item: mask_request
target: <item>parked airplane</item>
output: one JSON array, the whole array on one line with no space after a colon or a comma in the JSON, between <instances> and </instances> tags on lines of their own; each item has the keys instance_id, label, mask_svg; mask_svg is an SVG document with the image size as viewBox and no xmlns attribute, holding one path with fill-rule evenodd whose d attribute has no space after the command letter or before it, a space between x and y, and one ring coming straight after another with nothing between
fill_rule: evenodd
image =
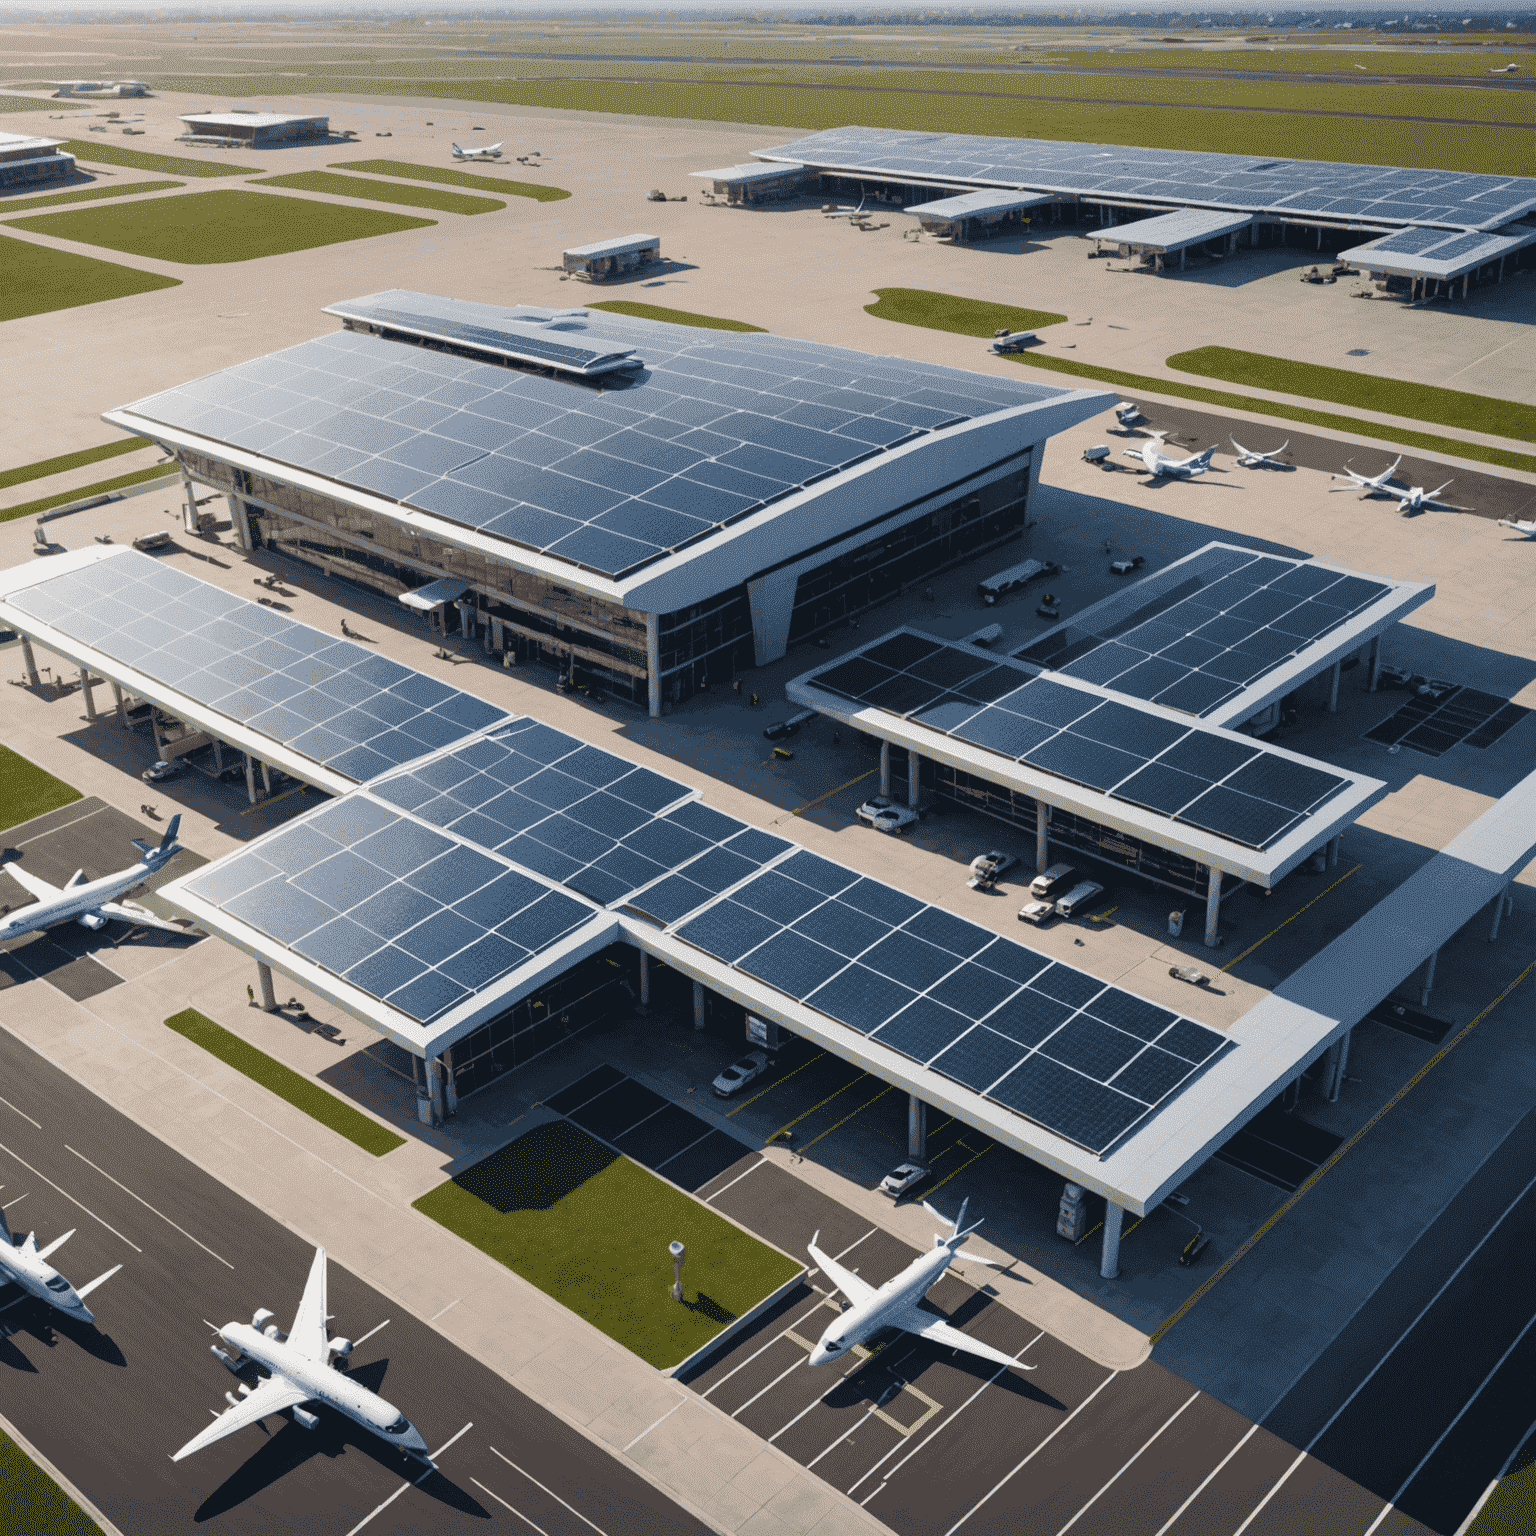
<instances>
[{"instance_id":1,"label":"parked airplane","mask_svg":"<svg viewBox=\"0 0 1536 1536\"><path fill-rule=\"evenodd\" d=\"M1168 432L1160 430L1150 434L1150 440L1143 444L1123 450L1124 455L1140 461L1150 473L1152 480L1160 478L1190 478L1207 473L1215 450L1215 445L1183 459L1169 458L1161 452Z\"/></svg>"},{"instance_id":2,"label":"parked airplane","mask_svg":"<svg viewBox=\"0 0 1536 1536\"><path fill-rule=\"evenodd\" d=\"M1527 521L1499 519L1497 525L1518 533L1527 539L1536 539L1536 520Z\"/></svg>"},{"instance_id":3,"label":"parked airplane","mask_svg":"<svg viewBox=\"0 0 1536 1536\"><path fill-rule=\"evenodd\" d=\"M1275 450L1264 452L1258 452L1244 448L1235 438L1228 437L1238 452L1237 462L1240 466L1255 467L1275 463L1279 454L1285 451L1288 446L1288 440Z\"/></svg>"},{"instance_id":4,"label":"parked airplane","mask_svg":"<svg viewBox=\"0 0 1536 1536\"><path fill-rule=\"evenodd\" d=\"M1330 480L1348 480L1350 485L1342 487L1331 487L1330 490L1357 488L1365 492L1361 499L1378 494L1395 495L1399 493L1390 489L1389 483L1402 460L1400 455L1387 469L1372 477L1363 476L1347 467L1352 460L1348 460L1342 472L1330 476Z\"/></svg>"},{"instance_id":5,"label":"parked airplane","mask_svg":"<svg viewBox=\"0 0 1536 1536\"><path fill-rule=\"evenodd\" d=\"M210 1444L279 1411L291 1408L293 1420L308 1430L318 1428L319 1418L300 1405L313 1402L334 1410L432 1467L424 1440L404 1414L376 1394L350 1379L343 1370L352 1347L350 1340L330 1338L327 1331L327 1260L324 1248L318 1248L290 1333L285 1336L270 1320L274 1313L260 1308L248 1324L230 1323L214 1332L234 1353L212 1346L212 1353L235 1375L254 1365L267 1373L255 1388L242 1380L239 1396L226 1392L229 1407L170 1458L178 1462ZM343 1369L329 1363L340 1357Z\"/></svg>"},{"instance_id":6,"label":"parked airplane","mask_svg":"<svg viewBox=\"0 0 1536 1536\"><path fill-rule=\"evenodd\" d=\"M496 144L479 148L463 149L456 142L452 146L453 157L457 160L465 161L501 158L501 148L504 141L498 141Z\"/></svg>"},{"instance_id":7,"label":"parked airplane","mask_svg":"<svg viewBox=\"0 0 1536 1536\"><path fill-rule=\"evenodd\" d=\"M161 918L136 903L118 900L162 868L181 847L175 842L181 817L174 815L158 848L138 839L131 840L144 856L133 867L91 882L83 882L83 871L78 871L61 889L9 862L3 866L17 882L38 898L36 902L0 917L0 941L73 920L93 931L102 928L109 917L143 926L185 935L187 928Z\"/></svg>"},{"instance_id":8,"label":"parked airplane","mask_svg":"<svg viewBox=\"0 0 1536 1536\"><path fill-rule=\"evenodd\" d=\"M46 1261L74 1234L73 1228L41 1250L37 1247L35 1233L28 1233L24 1241L17 1243L0 1209L0 1282L10 1282L27 1294L72 1317L89 1324L94 1323L94 1316L84 1303L84 1298L117 1273L122 1266L118 1265L77 1290Z\"/></svg>"},{"instance_id":9,"label":"parked airplane","mask_svg":"<svg viewBox=\"0 0 1536 1536\"><path fill-rule=\"evenodd\" d=\"M1519 63L1512 62L1500 67L1494 67L1487 70L1490 75L1501 74L1510 74L1518 72L1521 67Z\"/></svg>"},{"instance_id":10,"label":"parked airplane","mask_svg":"<svg viewBox=\"0 0 1536 1536\"><path fill-rule=\"evenodd\" d=\"M914 1259L907 1268L877 1289L819 1250L819 1230L807 1250L822 1271L853 1305L826 1329L809 1356L809 1365L816 1366L846 1355L852 1348L888 1328L898 1328L949 1348L961 1349L995 1363L1031 1370L1035 1368L984 1344L920 1308L918 1304L956 1257L997 1268L1004 1267L970 1253L959 1253L962 1243L982 1222L962 1230L968 1199L946 1235L935 1234L933 1250ZM923 1208L942 1223L946 1219L926 1201Z\"/></svg>"},{"instance_id":11,"label":"parked airplane","mask_svg":"<svg viewBox=\"0 0 1536 1536\"><path fill-rule=\"evenodd\" d=\"M1423 511L1427 506L1435 505L1446 506L1438 501L1440 494L1452 484L1455 480L1446 482L1434 490L1428 491L1421 487L1413 487L1400 499L1397 510L1401 513Z\"/></svg>"}]
</instances>

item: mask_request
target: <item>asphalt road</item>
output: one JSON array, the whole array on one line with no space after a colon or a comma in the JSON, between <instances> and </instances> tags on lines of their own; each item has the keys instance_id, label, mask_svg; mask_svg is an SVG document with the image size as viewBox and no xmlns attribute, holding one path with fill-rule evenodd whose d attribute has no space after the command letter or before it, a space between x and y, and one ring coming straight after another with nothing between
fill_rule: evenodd
<instances>
[{"instance_id":1,"label":"asphalt road","mask_svg":"<svg viewBox=\"0 0 1536 1536\"><path fill-rule=\"evenodd\" d=\"M204 1530L255 1536L286 1530L338 1536L491 1529L560 1536L703 1536L708 1528L490 1370L333 1262L328 1276L333 1328L358 1341L352 1372L408 1414L440 1457L432 1475L325 1409L314 1433L276 1416L174 1465L169 1456L209 1420L235 1382L210 1354L209 1322L243 1321L263 1305L286 1327L302 1291L313 1248L4 1033L0 1033L0 1201L15 1232L36 1229L40 1244L77 1229L55 1260L77 1286L121 1263L123 1269L90 1297L98 1328L49 1319L40 1303L26 1299L0 1317L0 1410L128 1536L170 1536Z\"/></svg>"}]
</instances>

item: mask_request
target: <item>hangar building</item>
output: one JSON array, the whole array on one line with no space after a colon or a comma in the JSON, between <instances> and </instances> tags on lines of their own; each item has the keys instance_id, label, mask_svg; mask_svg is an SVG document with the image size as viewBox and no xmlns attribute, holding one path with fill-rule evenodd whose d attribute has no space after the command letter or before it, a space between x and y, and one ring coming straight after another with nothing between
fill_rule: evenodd
<instances>
[{"instance_id":1,"label":"hangar building","mask_svg":"<svg viewBox=\"0 0 1536 1536\"><path fill-rule=\"evenodd\" d=\"M72 175L76 167L75 156L62 150L62 140L0 132L0 190L55 180Z\"/></svg>"}]
</instances>

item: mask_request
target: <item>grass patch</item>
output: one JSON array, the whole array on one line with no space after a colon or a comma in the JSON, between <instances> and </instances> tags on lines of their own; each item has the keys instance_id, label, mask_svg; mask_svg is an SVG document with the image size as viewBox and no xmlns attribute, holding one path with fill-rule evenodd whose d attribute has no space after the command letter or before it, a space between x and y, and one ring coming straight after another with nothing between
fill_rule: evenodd
<instances>
[{"instance_id":1,"label":"grass patch","mask_svg":"<svg viewBox=\"0 0 1536 1536\"><path fill-rule=\"evenodd\" d=\"M195 1010L189 1008L165 1020L169 1028L372 1155L379 1157L405 1144L405 1139L372 1119L302 1075L287 1067Z\"/></svg>"},{"instance_id":2,"label":"grass patch","mask_svg":"<svg viewBox=\"0 0 1536 1536\"><path fill-rule=\"evenodd\" d=\"M80 792L5 746L0 745L0 829L10 828L80 799Z\"/></svg>"},{"instance_id":3,"label":"grass patch","mask_svg":"<svg viewBox=\"0 0 1536 1536\"><path fill-rule=\"evenodd\" d=\"M1012 331L1033 331L1066 321L1067 315L962 298L931 291L903 288L883 288L876 291L878 303L864 307L866 312L879 318L922 327L989 339L1000 329Z\"/></svg>"},{"instance_id":4,"label":"grass patch","mask_svg":"<svg viewBox=\"0 0 1536 1536\"><path fill-rule=\"evenodd\" d=\"M150 445L148 439L131 436L92 448L54 457L6 471L0 471L0 490L35 479L46 477L141 449Z\"/></svg>"},{"instance_id":5,"label":"grass patch","mask_svg":"<svg viewBox=\"0 0 1536 1536\"><path fill-rule=\"evenodd\" d=\"M0 321L7 320L89 304L179 285L179 279L148 273L76 253L57 251L0 236Z\"/></svg>"},{"instance_id":6,"label":"grass patch","mask_svg":"<svg viewBox=\"0 0 1536 1536\"><path fill-rule=\"evenodd\" d=\"M503 201L414 186L388 185L358 177L342 175L327 171L308 171L263 178L257 184L359 199L427 208L464 215L471 215L504 209L506 205Z\"/></svg>"},{"instance_id":7,"label":"grass patch","mask_svg":"<svg viewBox=\"0 0 1536 1536\"><path fill-rule=\"evenodd\" d=\"M741 321L705 315L627 300L609 300L587 305L586 308L602 310L624 315L681 325L745 333L763 332L765 328Z\"/></svg>"},{"instance_id":8,"label":"grass patch","mask_svg":"<svg viewBox=\"0 0 1536 1536\"><path fill-rule=\"evenodd\" d=\"M1536 1450L1528 1443L1521 1451L1512 1467L1501 1479L1467 1531L1467 1536L1527 1536L1536 1526Z\"/></svg>"},{"instance_id":9,"label":"grass patch","mask_svg":"<svg viewBox=\"0 0 1536 1536\"><path fill-rule=\"evenodd\" d=\"M48 511L64 505L121 489L157 478L169 479L175 475L174 467L168 471L165 465L155 465L91 485L57 493L46 497L0 510L0 523Z\"/></svg>"},{"instance_id":10,"label":"grass patch","mask_svg":"<svg viewBox=\"0 0 1536 1536\"><path fill-rule=\"evenodd\" d=\"M240 166L157 154L129 149L108 143L68 140L61 145L63 150L86 162L130 167L170 176L207 177L243 176L259 173L260 168Z\"/></svg>"},{"instance_id":11,"label":"grass patch","mask_svg":"<svg viewBox=\"0 0 1536 1536\"><path fill-rule=\"evenodd\" d=\"M430 226L437 222L378 210L353 208L246 190L218 190L145 204L47 214L15 221L13 227L160 260L190 264L232 263Z\"/></svg>"},{"instance_id":12,"label":"grass patch","mask_svg":"<svg viewBox=\"0 0 1536 1536\"><path fill-rule=\"evenodd\" d=\"M1217 346L1207 346L1168 356L1166 366L1185 372L1442 425L1503 436L1518 441L1536 442L1536 408L1491 397Z\"/></svg>"},{"instance_id":13,"label":"grass patch","mask_svg":"<svg viewBox=\"0 0 1536 1536\"><path fill-rule=\"evenodd\" d=\"M57 110L80 110L84 104L49 99L45 100L8 94L0 94L0 113L15 112L34 112L46 109L51 112Z\"/></svg>"},{"instance_id":14,"label":"grass patch","mask_svg":"<svg viewBox=\"0 0 1536 1536\"><path fill-rule=\"evenodd\" d=\"M183 181L163 180L113 187L90 188L24 199L12 202L0 202L0 217L26 209L125 196L137 193L167 190L184 186Z\"/></svg>"},{"instance_id":15,"label":"grass patch","mask_svg":"<svg viewBox=\"0 0 1536 1536\"><path fill-rule=\"evenodd\" d=\"M560 188L480 176L444 167L427 167L389 159L365 159L357 161L333 163L333 168L357 170L385 176L484 190L546 202L566 199L571 195L569 191Z\"/></svg>"},{"instance_id":16,"label":"grass patch","mask_svg":"<svg viewBox=\"0 0 1536 1536\"><path fill-rule=\"evenodd\" d=\"M795 1275L800 1266L645 1169L561 1119L539 1127L414 1202L413 1206L529 1281L655 1367L664 1369L677 1364ZM666 1245L674 1239L687 1244L683 1305L670 1300L672 1273Z\"/></svg>"},{"instance_id":17,"label":"grass patch","mask_svg":"<svg viewBox=\"0 0 1536 1536\"><path fill-rule=\"evenodd\" d=\"M21 1526L39 1536L101 1536L100 1526L64 1492L62 1488L7 1435L0 1431L0 1487L4 1488L8 1506L21 1516Z\"/></svg>"}]
</instances>

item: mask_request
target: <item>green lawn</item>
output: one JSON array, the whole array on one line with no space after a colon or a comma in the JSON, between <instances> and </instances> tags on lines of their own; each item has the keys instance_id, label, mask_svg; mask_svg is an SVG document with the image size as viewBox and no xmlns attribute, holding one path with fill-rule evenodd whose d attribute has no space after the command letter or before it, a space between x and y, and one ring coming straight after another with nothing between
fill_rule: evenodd
<instances>
[{"instance_id":1,"label":"green lawn","mask_svg":"<svg viewBox=\"0 0 1536 1536\"><path fill-rule=\"evenodd\" d=\"M244 176L260 173L261 168L198 160L139 151L104 142L68 140L62 144L63 150L76 156L77 160L88 163L125 166L171 176L206 177Z\"/></svg>"},{"instance_id":2,"label":"green lawn","mask_svg":"<svg viewBox=\"0 0 1536 1536\"><path fill-rule=\"evenodd\" d=\"M0 93L0 113L13 112L38 111L46 107L50 112L56 110L80 110L84 104L49 99L45 101L34 98Z\"/></svg>"},{"instance_id":3,"label":"green lawn","mask_svg":"<svg viewBox=\"0 0 1536 1536\"><path fill-rule=\"evenodd\" d=\"M25 1531L31 1536L101 1536L100 1527L7 1435L0 1433L0 1486L12 1515L5 1520L5 1528L18 1532Z\"/></svg>"},{"instance_id":4,"label":"green lawn","mask_svg":"<svg viewBox=\"0 0 1536 1536\"><path fill-rule=\"evenodd\" d=\"M414 1202L415 1207L514 1271L658 1369L673 1367L794 1276L802 1267L656 1176L563 1120L542 1125ZM674 1239L687 1244L683 1304L671 1301L672 1268L666 1246Z\"/></svg>"},{"instance_id":5,"label":"green lawn","mask_svg":"<svg viewBox=\"0 0 1536 1536\"><path fill-rule=\"evenodd\" d=\"M998 330L1033 331L1066 321L1067 315L962 298L931 291L903 288L876 289L877 303L865 306L865 313L902 323L977 337L992 338Z\"/></svg>"},{"instance_id":6,"label":"green lawn","mask_svg":"<svg viewBox=\"0 0 1536 1536\"><path fill-rule=\"evenodd\" d=\"M308 171L263 178L255 184L284 187L295 190L427 208L464 215L471 215L504 209L506 205L503 201L419 187L396 184L388 185L359 177L342 175L327 171Z\"/></svg>"},{"instance_id":7,"label":"green lawn","mask_svg":"<svg viewBox=\"0 0 1536 1536\"><path fill-rule=\"evenodd\" d=\"M689 326L738 332L762 332L765 328L740 321L683 311L627 300L610 300L595 303L584 307L635 317Z\"/></svg>"},{"instance_id":8,"label":"green lawn","mask_svg":"<svg viewBox=\"0 0 1536 1536\"><path fill-rule=\"evenodd\" d=\"M164 464L151 466L87 486L65 491L0 510L0 523L6 522L48 511L67 504L132 486L153 479L174 477L176 473L174 466L169 469Z\"/></svg>"},{"instance_id":9,"label":"green lawn","mask_svg":"<svg viewBox=\"0 0 1536 1536\"><path fill-rule=\"evenodd\" d=\"M147 203L41 215L15 221L14 227L145 257L188 264L230 263L432 226L437 222L384 211L320 203L268 193L234 189L203 192Z\"/></svg>"},{"instance_id":10,"label":"green lawn","mask_svg":"<svg viewBox=\"0 0 1536 1536\"><path fill-rule=\"evenodd\" d=\"M8 320L180 285L177 279L148 273L76 253L63 252L0 236L0 321Z\"/></svg>"},{"instance_id":11,"label":"green lawn","mask_svg":"<svg viewBox=\"0 0 1536 1536\"><path fill-rule=\"evenodd\" d=\"M167 190L184 186L183 181L161 180L118 186L91 188L26 198L16 201L0 201L0 217L26 209L125 196L140 193Z\"/></svg>"},{"instance_id":12,"label":"green lawn","mask_svg":"<svg viewBox=\"0 0 1536 1536\"><path fill-rule=\"evenodd\" d=\"M1216 346L1208 346L1168 356L1166 366L1185 372L1465 430L1473 430L1518 441L1536 442L1536 407L1455 390Z\"/></svg>"},{"instance_id":13,"label":"green lawn","mask_svg":"<svg viewBox=\"0 0 1536 1536\"><path fill-rule=\"evenodd\" d=\"M541 201L554 201L569 198L571 192L560 188L476 175L444 167L428 167L387 159L366 159L357 161L333 163L333 168L356 170L380 175L490 191Z\"/></svg>"},{"instance_id":14,"label":"green lawn","mask_svg":"<svg viewBox=\"0 0 1536 1536\"><path fill-rule=\"evenodd\" d=\"M1467 1536L1528 1536L1536 1527L1536 1445L1528 1441L1467 1530Z\"/></svg>"},{"instance_id":15,"label":"green lawn","mask_svg":"<svg viewBox=\"0 0 1536 1536\"><path fill-rule=\"evenodd\" d=\"M403 1138L346 1103L305 1076L287 1067L195 1010L188 1009L164 1021L168 1027L372 1155L379 1157L406 1143Z\"/></svg>"},{"instance_id":16,"label":"green lawn","mask_svg":"<svg viewBox=\"0 0 1536 1536\"><path fill-rule=\"evenodd\" d=\"M80 799L80 792L45 771L5 746L0 745L0 829L10 828Z\"/></svg>"},{"instance_id":17,"label":"green lawn","mask_svg":"<svg viewBox=\"0 0 1536 1536\"><path fill-rule=\"evenodd\" d=\"M47 459L6 471L0 471L0 490L35 479L46 477L131 452L149 446L148 440L142 437L130 436L91 448Z\"/></svg>"}]
</instances>

